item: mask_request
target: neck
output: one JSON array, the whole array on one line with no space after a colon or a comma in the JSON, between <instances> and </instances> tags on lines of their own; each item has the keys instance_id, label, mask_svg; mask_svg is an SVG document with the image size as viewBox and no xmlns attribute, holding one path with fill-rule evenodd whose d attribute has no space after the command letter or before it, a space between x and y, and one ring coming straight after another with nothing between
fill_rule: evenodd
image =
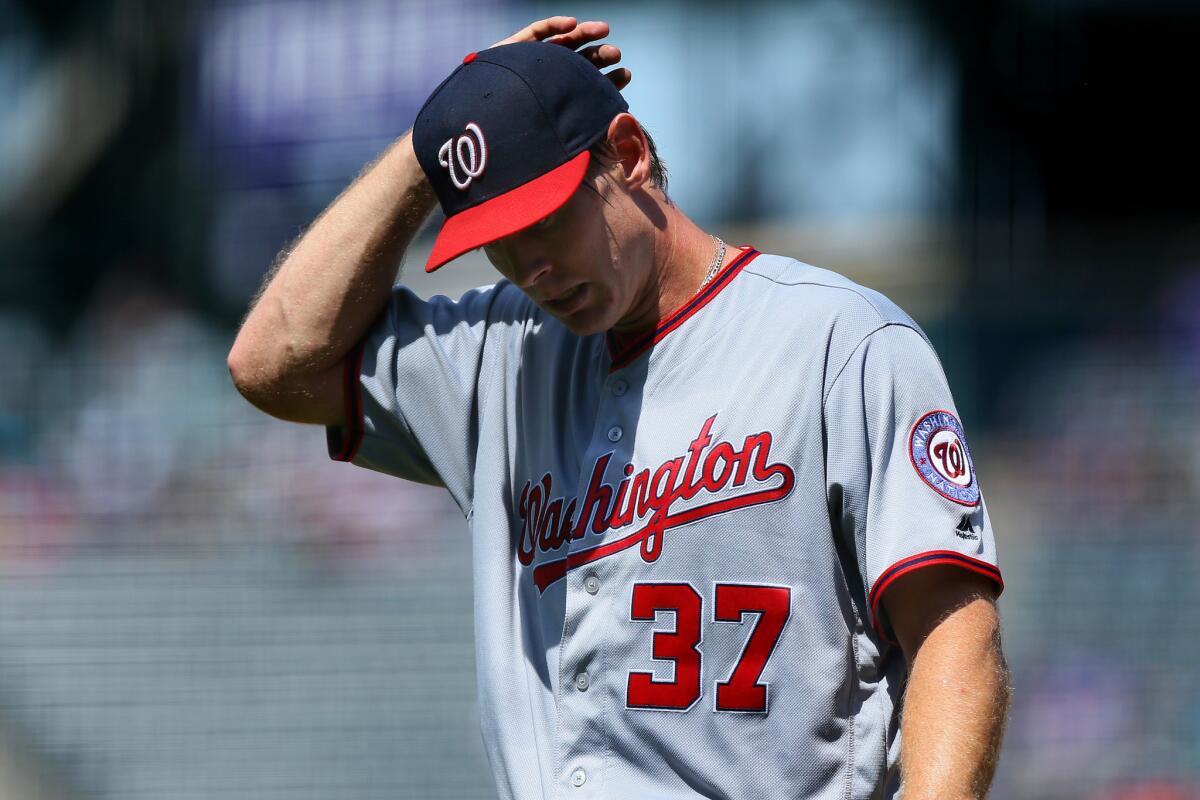
<instances>
[{"instance_id":1,"label":"neck","mask_svg":"<svg viewBox=\"0 0 1200 800\"><path fill-rule=\"evenodd\" d=\"M713 262L716 251L716 244L712 236L702 229L675 206L664 202L660 204L666 224L653 227L650 245L650 264L638 301L629 314L612 329L620 335L636 334L656 327L659 322L681 306L698 291ZM727 251L718 271L736 255Z\"/></svg>"}]
</instances>

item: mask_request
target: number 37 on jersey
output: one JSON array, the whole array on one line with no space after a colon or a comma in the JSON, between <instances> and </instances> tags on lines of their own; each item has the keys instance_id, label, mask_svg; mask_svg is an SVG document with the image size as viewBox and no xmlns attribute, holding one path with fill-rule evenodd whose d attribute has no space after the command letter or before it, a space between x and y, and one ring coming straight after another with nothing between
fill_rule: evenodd
<instances>
[{"instance_id":1,"label":"number 37 on jersey","mask_svg":"<svg viewBox=\"0 0 1200 800\"><path fill-rule=\"evenodd\" d=\"M674 630L655 630L652 639L651 659L670 662L673 667L673 679L655 680L653 671L630 671L626 686L626 708L685 712L697 704L708 687L702 686L703 628L710 624L752 624L751 630L735 664L711 666L715 673L728 676L725 680L715 680L712 689L714 710L724 712L767 713L769 701L769 686L761 682L762 674L790 616L791 590L786 587L725 583L716 583L714 607L707 618L701 595L688 583L638 583L633 587L629 620L636 622L655 622L659 613L674 615Z\"/></svg>"}]
</instances>

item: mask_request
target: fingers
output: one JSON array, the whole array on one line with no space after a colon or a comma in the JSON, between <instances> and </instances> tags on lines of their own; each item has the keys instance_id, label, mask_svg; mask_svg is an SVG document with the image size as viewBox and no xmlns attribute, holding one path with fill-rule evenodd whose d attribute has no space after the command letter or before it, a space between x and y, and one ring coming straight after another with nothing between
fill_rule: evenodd
<instances>
[{"instance_id":1,"label":"fingers","mask_svg":"<svg viewBox=\"0 0 1200 800\"><path fill-rule=\"evenodd\" d=\"M609 36L610 28L606 22L598 21L586 21L576 25L573 29L560 33L544 40L551 43L558 44L575 49L589 42Z\"/></svg>"},{"instance_id":2,"label":"fingers","mask_svg":"<svg viewBox=\"0 0 1200 800\"><path fill-rule=\"evenodd\" d=\"M606 37L610 30L607 23L600 21L586 21L578 24L575 17L563 16L555 16L534 22L492 46L498 46L515 42L540 41L563 45L575 49L589 42Z\"/></svg>"},{"instance_id":3,"label":"fingers","mask_svg":"<svg viewBox=\"0 0 1200 800\"><path fill-rule=\"evenodd\" d=\"M621 51L616 46L609 44L604 44L600 45L593 45L582 49L578 52L589 60L599 69L601 69L618 63L621 57Z\"/></svg>"},{"instance_id":4,"label":"fingers","mask_svg":"<svg viewBox=\"0 0 1200 800\"><path fill-rule=\"evenodd\" d=\"M610 26L604 21L577 22L576 17L564 16L555 16L536 21L492 46L497 46L516 42L543 41L575 49L600 70L617 64L621 57L621 50L611 43L583 46L606 37L610 32ZM631 77L630 69L618 68L605 74L619 91L629 84Z\"/></svg>"},{"instance_id":5,"label":"fingers","mask_svg":"<svg viewBox=\"0 0 1200 800\"><path fill-rule=\"evenodd\" d=\"M515 42L538 41L544 40L559 34L567 34L576 29L576 18L565 16L556 16L534 22L491 46L498 46Z\"/></svg>"},{"instance_id":6,"label":"fingers","mask_svg":"<svg viewBox=\"0 0 1200 800\"><path fill-rule=\"evenodd\" d=\"M577 28L575 17L563 16L557 16L534 22L525 29L531 33L531 40L545 40L559 34L568 34Z\"/></svg>"},{"instance_id":7,"label":"fingers","mask_svg":"<svg viewBox=\"0 0 1200 800\"><path fill-rule=\"evenodd\" d=\"M622 55L620 49L614 45L606 44L589 46L577 51L586 58L599 70L615 65L620 61ZM608 71L605 75L618 90L622 90L631 82L632 74L628 68L619 68Z\"/></svg>"},{"instance_id":8,"label":"fingers","mask_svg":"<svg viewBox=\"0 0 1200 800\"><path fill-rule=\"evenodd\" d=\"M623 90L630 82L632 78L631 70L625 68L618 68L604 74L614 85L619 90Z\"/></svg>"}]
</instances>

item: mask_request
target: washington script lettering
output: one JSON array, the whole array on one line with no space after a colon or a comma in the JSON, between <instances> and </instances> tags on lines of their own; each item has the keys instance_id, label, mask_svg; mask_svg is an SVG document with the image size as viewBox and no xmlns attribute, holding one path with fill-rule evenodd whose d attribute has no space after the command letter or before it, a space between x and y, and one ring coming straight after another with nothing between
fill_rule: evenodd
<instances>
[{"instance_id":1,"label":"washington script lettering","mask_svg":"<svg viewBox=\"0 0 1200 800\"><path fill-rule=\"evenodd\" d=\"M553 498L552 474L546 473L538 483L527 482L518 501L517 512L522 522L516 552L521 565L530 566L538 550L546 554L586 535L588 529L597 534L630 526L651 512L644 525L625 537L590 548L573 552L564 558L539 564L534 570L534 582L541 591L577 567L638 545L645 562L654 562L661 554L665 530L733 510L782 500L795 485L794 469L783 463L769 463L772 435L769 431L746 436L739 450L724 440L712 446L711 430L717 415L708 418L684 455L669 459L656 469L645 468L635 475L632 463L623 467L624 478L615 489L602 481L613 453L597 458L581 505L578 496L567 503L564 497ZM702 491L715 494L728 486L742 487L750 477L762 484L777 476L782 478L781 484L673 512L676 501L692 499Z\"/></svg>"}]
</instances>

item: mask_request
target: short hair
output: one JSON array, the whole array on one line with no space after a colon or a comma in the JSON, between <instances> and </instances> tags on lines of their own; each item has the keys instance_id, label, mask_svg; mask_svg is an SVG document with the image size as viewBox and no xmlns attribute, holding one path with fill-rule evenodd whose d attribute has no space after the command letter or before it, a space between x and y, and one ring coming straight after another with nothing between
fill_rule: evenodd
<instances>
[{"instance_id":1,"label":"short hair","mask_svg":"<svg viewBox=\"0 0 1200 800\"><path fill-rule=\"evenodd\" d=\"M639 123L639 126L647 141L650 155L650 183L667 195L668 171L666 166L659 156L654 139L646 128ZM618 154L615 149L608 140L606 135L591 146L590 151L593 161L616 162Z\"/></svg>"}]
</instances>

